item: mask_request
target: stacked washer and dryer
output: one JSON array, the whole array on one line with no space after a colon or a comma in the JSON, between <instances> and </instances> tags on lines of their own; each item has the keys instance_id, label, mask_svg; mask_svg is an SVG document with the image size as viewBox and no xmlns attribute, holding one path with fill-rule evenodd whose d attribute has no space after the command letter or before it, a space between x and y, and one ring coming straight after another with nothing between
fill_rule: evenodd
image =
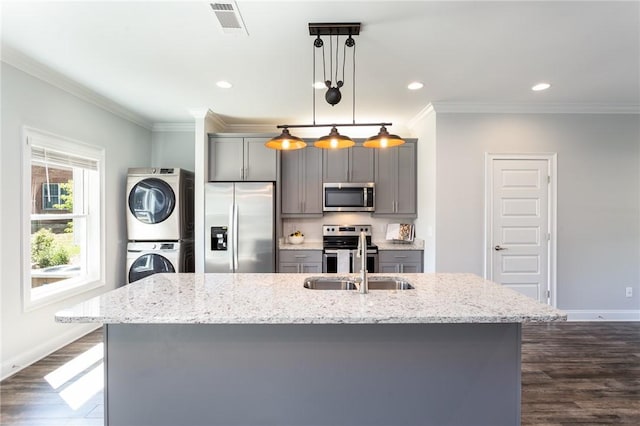
<instances>
[{"instance_id":1,"label":"stacked washer and dryer","mask_svg":"<svg viewBox=\"0 0 640 426\"><path fill-rule=\"evenodd\" d=\"M175 272L194 272L194 176L192 172L178 168L129 168L126 187L127 201L127 231L128 235L127 254L127 284L156 273Z\"/></svg>"}]
</instances>

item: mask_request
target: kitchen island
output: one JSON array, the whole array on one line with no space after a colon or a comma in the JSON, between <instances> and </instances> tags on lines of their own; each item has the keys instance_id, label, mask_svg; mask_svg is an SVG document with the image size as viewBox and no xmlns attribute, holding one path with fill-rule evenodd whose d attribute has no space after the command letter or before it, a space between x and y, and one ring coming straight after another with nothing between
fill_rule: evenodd
<instances>
[{"instance_id":1,"label":"kitchen island","mask_svg":"<svg viewBox=\"0 0 640 426\"><path fill-rule=\"evenodd\" d=\"M312 290L302 287L307 274L157 274L55 314L58 322L96 322L105 324L105 423L112 426L131 425L515 425L520 423L520 335L522 322L566 320L564 313L471 274L400 274L416 288L409 290L373 290L363 295L354 290Z\"/></svg>"}]
</instances>

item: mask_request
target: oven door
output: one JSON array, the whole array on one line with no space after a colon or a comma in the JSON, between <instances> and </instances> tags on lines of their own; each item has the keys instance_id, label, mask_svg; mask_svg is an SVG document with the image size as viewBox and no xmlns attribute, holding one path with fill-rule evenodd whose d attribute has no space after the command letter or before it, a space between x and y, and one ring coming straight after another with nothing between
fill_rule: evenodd
<instances>
[{"instance_id":1,"label":"oven door","mask_svg":"<svg viewBox=\"0 0 640 426\"><path fill-rule=\"evenodd\" d=\"M334 249L325 249L323 253L323 273L338 273L338 250ZM349 253L349 269L348 273L353 273L354 260L356 255L356 250L347 250ZM339 271L342 273L347 273L347 271Z\"/></svg>"},{"instance_id":2,"label":"oven door","mask_svg":"<svg viewBox=\"0 0 640 426\"><path fill-rule=\"evenodd\" d=\"M336 250L326 249L323 253L322 273L338 273L338 251ZM349 250L349 273L358 273L360 270L360 258L357 257L357 250ZM378 255L376 251L375 253L368 253L367 258L367 272L372 273L378 272ZM346 273L346 271L341 271L341 273Z\"/></svg>"}]
</instances>

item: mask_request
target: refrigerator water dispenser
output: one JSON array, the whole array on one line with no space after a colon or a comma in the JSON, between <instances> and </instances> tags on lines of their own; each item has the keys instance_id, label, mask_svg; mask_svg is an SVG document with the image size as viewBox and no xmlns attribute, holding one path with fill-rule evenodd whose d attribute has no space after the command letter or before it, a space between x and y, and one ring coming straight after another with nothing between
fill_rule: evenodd
<instances>
[{"instance_id":1,"label":"refrigerator water dispenser","mask_svg":"<svg viewBox=\"0 0 640 426\"><path fill-rule=\"evenodd\" d=\"M227 251L227 242L228 226L212 226L211 229L211 251Z\"/></svg>"}]
</instances>

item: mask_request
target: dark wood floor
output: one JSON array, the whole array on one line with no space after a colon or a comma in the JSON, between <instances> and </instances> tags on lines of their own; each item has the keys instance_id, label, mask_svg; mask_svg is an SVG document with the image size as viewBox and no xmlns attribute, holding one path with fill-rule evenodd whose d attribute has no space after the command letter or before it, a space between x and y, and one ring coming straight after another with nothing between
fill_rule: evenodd
<instances>
[{"instance_id":1,"label":"dark wood floor","mask_svg":"<svg viewBox=\"0 0 640 426\"><path fill-rule=\"evenodd\" d=\"M522 425L588 425L621 424L640 425L640 322L630 323L575 323L527 324L523 327L522 370ZM95 426L103 424L103 395L100 391L77 410L71 409L59 394L82 378L80 374L55 391L43 377L102 341L102 332L96 331L0 383L0 425L20 426ZM85 372L98 365L98 361L85 369Z\"/></svg>"},{"instance_id":2,"label":"dark wood floor","mask_svg":"<svg viewBox=\"0 0 640 426\"><path fill-rule=\"evenodd\" d=\"M526 325L523 330L522 369L522 425L577 425L626 424L640 425L640 322L629 323L573 322L569 323Z\"/></svg>"}]
</instances>

